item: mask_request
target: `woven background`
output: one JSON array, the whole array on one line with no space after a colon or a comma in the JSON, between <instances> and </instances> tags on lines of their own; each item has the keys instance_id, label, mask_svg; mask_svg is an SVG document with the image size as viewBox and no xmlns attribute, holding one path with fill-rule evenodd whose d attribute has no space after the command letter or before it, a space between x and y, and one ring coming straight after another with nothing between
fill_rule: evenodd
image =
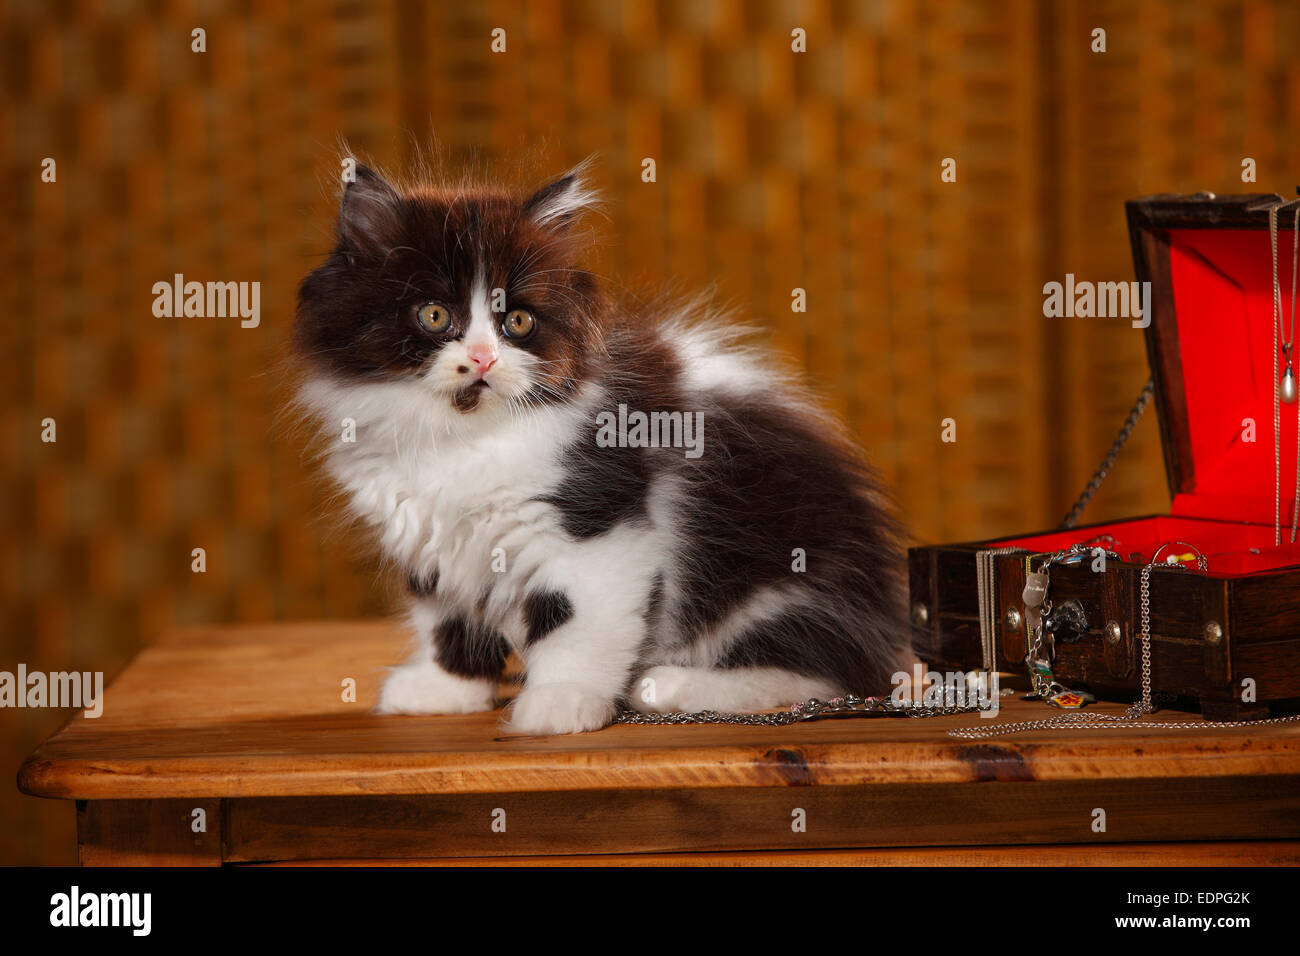
<instances>
[{"instance_id":1,"label":"woven background","mask_svg":"<svg viewBox=\"0 0 1300 956\"><path fill-rule=\"evenodd\" d=\"M1289 0L1050 2L502 2L0 2L0 229L3 471L0 475L0 668L118 670L145 643L171 624L376 615L392 607L367 551L341 530L282 410L287 394L280 368L297 282L327 247L339 136L358 154L400 169L436 136L448 163L531 164L537 181L596 151L599 183L611 200L595 268L627 285L712 286L802 363L829 403L849 421L897 491L916 540L967 539L1055 525L1105 450L1147 375L1140 333L1121 320L1043 318L1041 285L1068 272L1099 282L1132 278L1122 200L1154 192L1294 191L1300 118L1300 6ZM0 710L0 862L73 862L72 806L18 796L12 782L19 762L68 712ZM243 330L236 319L155 319L151 286L177 273L188 279L261 282L261 327ZM1105 519L1167 506L1154 416L1144 421L1089 515ZM1259 184L1241 184L1242 157L1258 161ZM207 549L207 573L190 572L193 547ZM1089 51L1093 28L1107 29L1107 53ZM192 28L207 30L207 53L190 52ZM806 29L808 53L791 52L792 28ZM957 159L957 182L939 181L943 158ZM808 312L790 311L793 288L807 289ZM56 419L58 443L40 441L42 419ZM43 158L57 160L57 183L40 182ZM640 182L644 157L657 160L658 182ZM957 442L940 442L941 420L957 421ZM506 30L507 52L490 52L492 29Z\"/></svg>"}]
</instances>

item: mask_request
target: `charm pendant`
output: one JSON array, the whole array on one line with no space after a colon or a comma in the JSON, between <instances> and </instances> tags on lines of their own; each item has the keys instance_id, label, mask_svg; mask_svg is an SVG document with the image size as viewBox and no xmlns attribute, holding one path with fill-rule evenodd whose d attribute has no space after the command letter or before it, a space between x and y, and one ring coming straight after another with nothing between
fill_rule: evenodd
<instances>
[{"instance_id":1,"label":"charm pendant","mask_svg":"<svg viewBox=\"0 0 1300 956\"><path fill-rule=\"evenodd\" d=\"M1096 698L1092 695L1086 692L1072 690L1068 689L1047 697L1047 702L1061 709L1079 709L1090 703L1095 702Z\"/></svg>"},{"instance_id":2,"label":"charm pendant","mask_svg":"<svg viewBox=\"0 0 1300 956\"><path fill-rule=\"evenodd\" d=\"M1051 687L1053 680L1051 665L1047 660L1035 657L1031 654L1026 661L1031 687L1030 693L1021 698L1028 701L1045 699L1051 692Z\"/></svg>"},{"instance_id":3,"label":"charm pendant","mask_svg":"<svg viewBox=\"0 0 1300 956\"><path fill-rule=\"evenodd\" d=\"M1041 572L1031 572L1026 575L1026 583L1022 593L1022 599L1027 607L1037 608L1043 604L1046 597L1049 581L1048 575Z\"/></svg>"},{"instance_id":4,"label":"charm pendant","mask_svg":"<svg viewBox=\"0 0 1300 956\"><path fill-rule=\"evenodd\" d=\"M1293 369L1289 361L1288 361L1280 382L1280 398L1282 403L1289 404L1295 404L1297 396L1297 384Z\"/></svg>"}]
</instances>

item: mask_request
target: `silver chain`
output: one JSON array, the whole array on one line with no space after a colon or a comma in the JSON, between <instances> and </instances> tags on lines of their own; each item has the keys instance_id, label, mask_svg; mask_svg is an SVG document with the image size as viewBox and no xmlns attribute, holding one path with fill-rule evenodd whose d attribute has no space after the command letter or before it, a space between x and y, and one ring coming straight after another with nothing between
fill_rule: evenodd
<instances>
[{"instance_id":1,"label":"silver chain","mask_svg":"<svg viewBox=\"0 0 1300 956\"><path fill-rule=\"evenodd\" d=\"M711 710L689 713L666 713L650 714L624 709L618 712L611 723L618 724L647 725L725 724L736 725L781 726L797 722L800 718L792 712L725 714Z\"/></svg>"},{"instance_id":2,"label":"silver chain","mask_svg":"<svg viewBox=\"0 0 1300 956\"><path fill-rule=\"evenodd\" d=\"M1274 304L1272 370L1274 383L1273 400L1275 482L1275 546L1281 546L1281 516L1280 507L1281 485L1280 467L1281 463L1281 417L1280 382L1276 368L1280 335L1286 367L1290 368L1294 346L1297 267L1300 262L1300 201L1297 201L1292 239L1293 251L1292 298L1288 332L1284 332L1282 327L1284 319L1278 263L1278 239L1277 214L1279 209L1290 203L1284 202L1274 203L1268 210ZM1296 543L1297 524L1300 519L1300 448L1296 460L1296 483L1292 509L1290 543ZM1298 424L1297 439L1300 444L1300 424Z\"/></svg>"},{"instance_id":3,"label":"silver chain","mask_svg":"<svg viewBox=\"0 0 1300 956\"><path fill-rule=\"evenodd\" d=\"M1095 494L1105 481L1117 458L1142 416L1154 393L1154 378L1149 377L1111 447L1069 512L1062 521L1060 529L1072 529Z\"/></svg>"},{"instance_id":4,"label":"silver chain","mask_svg":"<svg viewBox=\"0 0 1300 956\"><path fill-rule=\"evenodd\" d=\"M1012 546L1002 548L978 551L976 555L977 589L983 670L988 673L996 668L996 649L995 636L997 628L996 556L1020 552L1021 548Z\"/></svg>"},{"instance_id":5,"label":"silver chain","mask_svg":"<svg viewBox=\"0 0 1300 956\"><path fill-rule=\"evenodd\" d=\"M1293 267L1292 300L1287 332L1282 332L1283 316L1281 309L1281 292L1278 271L1277 249L1278 241L1277 212L1285 206L1295 204L1297 209L1293 226L1293 235L1300 226L1300 201L1280 201L1269 207L1268 214L1272 255L1275 309L1274 314L1279 333L1284 336L1284 344L1288 351L1294 346L1296 289L1295 277L1300 260L1300 247L1293 242Z\"/></svg>"},{"instance_id":6,"label":"silver chain","mask_svg":"<svg viewBox=\"0 0 1300 956\"><path fill-rule=\"evenodd\" d=\"M921 718L974 712L981 709L979 703L959 705L951 695L947 695L943 706L931 706L921 703L901 702L889 697L863 697L845 695L824 701L815 698L795 704L787 711L764 713L726 714L711 710L698 712L646 713L625 709L618 712L613 720L614 724L654 725L717 724L763 726L782 726L805 721L835 717L904 717Z\"/></svg>"}]
</instances>

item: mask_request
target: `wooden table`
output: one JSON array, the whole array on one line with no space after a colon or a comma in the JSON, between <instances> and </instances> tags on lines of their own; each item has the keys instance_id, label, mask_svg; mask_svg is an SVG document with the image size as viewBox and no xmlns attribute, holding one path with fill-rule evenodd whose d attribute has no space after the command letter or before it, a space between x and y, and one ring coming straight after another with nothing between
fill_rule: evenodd
<instances>
[{"instance_id":1,"label":"wooden table","mask_svg":"<svg viewBox=\"0 0 1300 956\"><path fill-rule=\"evenodd\" d=\"M321 623L185 631L172 634L141 654L107 690L102 718L76 717L30 756L19 773L20 788L31 795L76 800L81 861L86 865L311 862L723 863L891 863L1247 864L1300 863L1300 725L1206 732L1143 730L1034 733L979 742L950 738L947 728L984 722L977 717L831 720L784 727L614 727L588 735L542 738L503 735L496 714L423 718L369 714L386 667L400 658L405 638L384 623ZM1044 705L1006 699L1002 719L1045 717ZM344 681L356 681L356 702L344 701Z\"/></svg>"}]
</instances>

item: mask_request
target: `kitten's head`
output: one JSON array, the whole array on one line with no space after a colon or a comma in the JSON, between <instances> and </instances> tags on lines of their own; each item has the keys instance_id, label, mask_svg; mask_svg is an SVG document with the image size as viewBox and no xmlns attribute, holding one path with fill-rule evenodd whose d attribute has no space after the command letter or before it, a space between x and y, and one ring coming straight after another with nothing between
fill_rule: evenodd
<instances>
[{"instance_id":1,"label":"kitten's head","mask_svg":"<svg viewBox=\"0 0 1300 956\"><path fill-rule=\"evenodd\" d=\"M525 198L494 190L395 187L367 167L359 166L343 194L337 228L337 244L327 260L301 284L294 337L297 350L315 369L340 383L397 381L416 385L463 416L490 408L567 401L588 375L602 347L603 300L593 276L578 266L574 221L595 199L579 167Z\"/></svg>"}]
</instances>

